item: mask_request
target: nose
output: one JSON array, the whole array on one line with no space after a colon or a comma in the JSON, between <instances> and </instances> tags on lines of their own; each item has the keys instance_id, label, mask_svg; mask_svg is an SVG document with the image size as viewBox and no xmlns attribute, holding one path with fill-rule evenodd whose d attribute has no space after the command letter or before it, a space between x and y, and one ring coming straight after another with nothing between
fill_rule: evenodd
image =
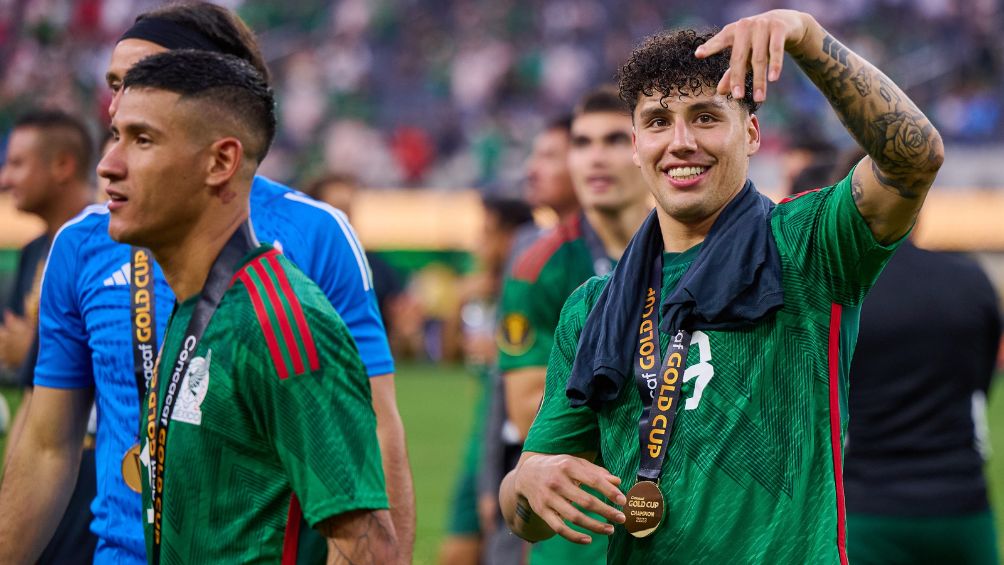
<instances>
[{"instance_id":1,"label":"nose","mask_svg":"<svg viewBox=\"0 0 1004 565\"><path fill-rule=\"evenodd\" d=\"M120 142L115 140L98 164L97 169L97 174L101 177L107 179L111 182L124 178L126 171L125 162L121 155L120 147Z\"/></svg>"},{"instance_id":2,"label":"nose","mask_svg":"<svg viewBox=\"0 0 1004 565\"><path fill-rule=\"evenodd\" d=\"M683 119L674 121L672 135L668 150L674 154L685 154L695 152L697 149L696 141L689 123Z\"/></svg>"}]
</instances>

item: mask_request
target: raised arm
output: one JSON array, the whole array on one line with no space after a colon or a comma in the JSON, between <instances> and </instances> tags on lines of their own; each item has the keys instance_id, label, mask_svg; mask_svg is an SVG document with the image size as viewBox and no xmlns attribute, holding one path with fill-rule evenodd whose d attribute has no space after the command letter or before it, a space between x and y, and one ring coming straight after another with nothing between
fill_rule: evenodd
<instances>
[{"instance_id":1,"label":"raised arm","mask_svg":"<svg viewBox=\"0 0 1004 565\"><path fill-rule=\"evenodd\" d=\"M940 136L928 119L896 84L875 67L836 40L811 15L790 10L774 10L730 24L697 51L698 58L732 47L731 66L717 87L720 93L743 97L745 72L752 66L754 100L765 100L768 81L776 81L781 73L784 51L788 52L827 99L849 132L868 155L855 170L852 184L856 205L878 241L889 244L906 234L914 223L928 191L944 159L944 148Z\"/></svg>"}]
</instances>

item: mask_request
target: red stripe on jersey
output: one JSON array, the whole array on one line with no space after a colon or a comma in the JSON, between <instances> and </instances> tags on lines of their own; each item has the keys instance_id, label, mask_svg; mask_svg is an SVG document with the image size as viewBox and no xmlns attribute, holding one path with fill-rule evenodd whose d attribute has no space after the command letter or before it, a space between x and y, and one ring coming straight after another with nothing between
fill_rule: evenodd
<instances>
[{"instance_id":1,"label":"red stripe on jersey","mask_svg":"<svg viewBox=\"0 0 1004 565\"><path fill-rule=\"evenodd\" d=\"M554 254L564 243L581 237L581 217L577 214L572 218L559 224L552 232L542 237L535 242L520 255L513 267L513 278L530 282L535 282L543 268Z\"/></svg>"},{"instance_id":2,"label":"red stripe on jersey","mask_svg":"<svg viewBox=\"0 0 1004 565\"><path fill-rule=\"evenodd\" d=\"M784 204L791 201L811 193L817 192L821 190L821 188L814 189L803 191L785 198L780 201L779 204Z\"/></svg>"},{"instance_id":3,"label":"red stripe on jersey","mask_svg":"<svg viewBox=\"0 0 1004 565\"><path fill-rule=\"evenodd\" d=\"M293 291L284 270L274 255L268 258L278 279L280 287L291 308L304 344L304 348L307 354L310 370L315 371L320 368L319 359L310 328L306 320L300 303Z\"/></svg>"},{"instance_id":4,"label":"red stripe on jersey","mask_svg":"<svg viewBox=\"0 0 1004 565\"><path fill-rule=\"evenodd\" d=\"M298 500L296 496L292 494L290 502L284 536L281 563L283 565L295 565L297 561L300 526L302 518L302 511Z\"/></svg>"},{"instance_id":5,"label":"red stripe on jersey","mask_svg":"<svg viewBox=\"0 0 1004 565\"><path fill-rule=\"evenodd\" d=\"M263 264L268 259L262 255L260 260L254 261L251 266L259 276L272 308L276 314L284 341L285 347L293 363L294 375L298 375L304 372L303 360L283 303L276 290L275 285Z\"/></svg>"},{"instance_id":6,"label":"red stripe on jersey","mask_svg":"<svg viewBox=\"0 0 1004 565\"><path fill-rule=\"evenodd\" d=\"M281 380L288 377L288 370L284 359L279 349L273 328L263 301L259 292L254 282L245 268L239 272L238 277L247 289L250 298L265 338L268 349Z\"/></svg>"},{"instance_id":7,"label":"red stripe on jersey","mask_svg":"<svg viewBox=\"0 0 1004 565\"><path fill-rule=\"evenodd\" d=\"M829 402L831 446L836 494L837 516L837 544L841 565L848 565L846 550L846 516L842 470L841 420L840 415L839 392L839 343L842 309L839 304L833 303L831 307L831 314L828 345L829 367Z\"/></svg>"}]
</instances>

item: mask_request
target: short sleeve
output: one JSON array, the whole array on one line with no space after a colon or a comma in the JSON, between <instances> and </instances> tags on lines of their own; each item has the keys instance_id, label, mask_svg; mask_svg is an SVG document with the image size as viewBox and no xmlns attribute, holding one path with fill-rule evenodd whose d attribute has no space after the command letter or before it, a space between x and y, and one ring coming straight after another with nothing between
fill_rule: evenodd
<instances>
[{"instance_id":1,"label":"short sleeve","mask_svg":"<svg viewBox=\"0 0 1004 565\"><path fill-rule=\"evenodd\" d=\"M91 352L87 339L88 334L80 308L77 286L79 279L79 252L73 236L76 232L60 232L53 242L42 279L39 312L38 356L34 374L34 385L62 389L92 387L94 383L91 361Z\"/></svg>"},{"instance_id":2,"label":"short sleeve","mask_svg":"<svg viewBox=\"0 0 1004 565\"><path fill-rule=\"evenodd\" d=\"M303 342L310 340L317 355L317 368L281 378L277 373L268 344L257 327L248 328L246 339L259 346L244 349L252 358L250 365L260 368L252 378L266 390L256 389L255 382L245 381L242 386L250 393L243 395L255 419L272 446L301 505L305 520L311 527L328 518L357 509L380 509L388 507L368 380L354 343L345 326L334 313L311 306L307 297L314 296L322 300L319 294L298 292L309 331Z\"/></svg>"},{"instance_id":3,"label":"short sleeve","mask_svg":"<svg viewBox=\"0 0 1004 565\"><path fill-rule=\"evenodd\" d=\"M287 206L297 207L290 212L297 220L302 239L301 245L285 245L282 252L320 287L348 328L357 345L368 374L370 377L394 373L394 365L375 291L370 268L364 250L347 218L342 212L299 193L290 191L283 196ZM294 229L286 225L285 229Z\"/></svg>"},{"instance_id":4,"label":"short sleeve","mask_svg":"<svg viewBox=\"0 0 1004 565\"><path fill-rule=\"evenodd\" d=\"M592 279L572 293L563 307L555 334L554 345L547 366L545 391L541 407L529 431L524 446L525 451L553 454L565 453L570 454L600 451L599 426L596 413L586 407L572 408L565 391L578 346L579 337L592 304L602 288L601 279Z\"/></svg>"},{"instance_id":5,"label":"short sleeve","mask_svg":"<svg viewBox=\"0 0 1004 565\"><path fill-rule=\"evenodd\" d=\"M886 246L878 242L860 213L853 199L851 188L853 169L848 176L833 186L806 193L784 201L775 209L772 221L780 253L813 284L827 290L830 301L847 306L858 305L872 286L903 238Z\"/></svg>"},{"instance_id":6,"label":"short sleeve","mask_svg":"<svg viewBox=\"0 0 1004 565\"><path fill-rule=\"evenodd\" d=\"M499 368L504 372L529 367L541 367L546 365L554 342L554 333L558 320L559 302L549 300L553 289L548 289L543 280L539 278L533 282L508 276L504 281L500 302L496 340L499 351Z\"/></svg>"}]
</instances>

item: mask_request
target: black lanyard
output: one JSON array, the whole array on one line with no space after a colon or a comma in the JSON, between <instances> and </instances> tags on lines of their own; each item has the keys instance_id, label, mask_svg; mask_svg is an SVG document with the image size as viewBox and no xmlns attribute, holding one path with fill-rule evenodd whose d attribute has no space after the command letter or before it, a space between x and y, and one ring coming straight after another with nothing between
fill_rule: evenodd
<instances>
[{"instance_id":1,"label":"black lanyard","mask_svg":"<svg viewBox=\"0 0 1004 565\"><path fill-rule=\"evenodd\" d=\"M669 449L669 442L679 408L683 376L686 370L691 334L684 330L675 328L664 360L661 350L659 324L659 313L661 304L662 272L663 261L660 254L651 273L639 328L639 341L635 365L636 385L639 391L644 409L639 420L640 455L641 459L638 475L640 481L644 480L658 482L661 474L663 461Z\"/></svg>"},{"instance_id":2,"label":"black lanyard","mask_svg":"<svg viewBox=\"0 0 1004 565\"><path fill-rule=\"evenodd\" d=\"M181 349L176 359L171 365L173 369L163 400L163 404L158 418L158 371L154 372L150 385L147 403L147 438L150 448L150 464L149 469L154 519L153 549L150 561L156 565L160 560L160 553L164 482L166 478L165 465L168 431L181 381L187 370L202 336L226 291L230 286L241 260L259 245L251 228L250 222L246 221L230 238L211 268L185 333Z\"/></svg>"},{"instance_id":3,"label":"black lanyard","mask_svg":"<svg viewBox=\"0 0 1004 565\"><path fill-rule=\"evenodd\" d=\"M148 250L133 246L130 251L130 268L131 290L130 305L134 369L134 373L139 400L139 406L143 405L146 393L153 377L157 354L156 350L157 344L156 301L153 264Z\"/></svg>"},{"instance_id":4,"label":"black lanyard","mask_svg":"<svg viewBox=\"0 0 1004 565\"><path fill-rule=\"evenodd\" d=\"M600 276L606 275L612 271L614 263L607 254L604 244L589 222L585 214L581 213L580 224L584 240L589 251L592 260L592 264L595 275Z\"/></svg>"}]
</instances>

